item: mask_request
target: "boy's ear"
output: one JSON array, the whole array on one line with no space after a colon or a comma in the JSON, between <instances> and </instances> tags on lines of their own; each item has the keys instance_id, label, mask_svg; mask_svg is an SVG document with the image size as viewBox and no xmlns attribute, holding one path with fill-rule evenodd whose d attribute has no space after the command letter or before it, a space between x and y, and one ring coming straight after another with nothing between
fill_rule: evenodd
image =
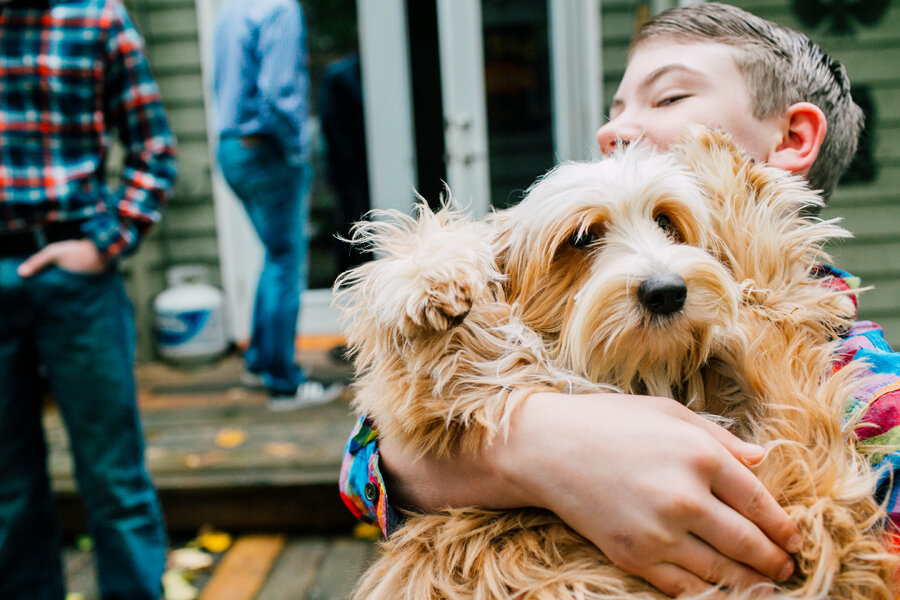
<instances>
[{"instance_id":1,"label":"boy's ear","mask_svg":"<svg viewBox=\"0 0 900 600\"><path fill-rule=\"evenodd\" d=\"M821 109L812 103L800 102L792 105L786 110L781 123L781 137L770 152L767 162L769 165L781 168L797 174L805 175L815 160L824 139L827 127L825 116Z\"/></svg>"}]
</instances>

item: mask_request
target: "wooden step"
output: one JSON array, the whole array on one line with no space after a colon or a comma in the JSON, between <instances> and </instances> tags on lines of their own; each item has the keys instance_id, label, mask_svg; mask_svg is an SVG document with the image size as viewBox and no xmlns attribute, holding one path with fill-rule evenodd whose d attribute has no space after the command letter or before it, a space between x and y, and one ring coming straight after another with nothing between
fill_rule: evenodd
<instances>
[{"instance_id":1,"label":"wooden step","mask_svg":"<svg viewBox=\"0 0 900 600\"><path fill-rule=\"evenodd\" d=\"M191 533L205 523L236 531L281 530L332 531L351 525L353 518L340 501L337 486L344 445L356 419L349 404L349 393L329 404L283 413L268 412L264 392L244 388L239 381L243 367L238 357L232 357L200 370L184 370L157 363L138 367L141 418L145 433L147 466L158 490L170 531ZM68 436L57 411L51 407L43 415L49 450L48 464L66 532L76 534L85 532L82 505L76 491Z\"/></svg>"}]
</instances>

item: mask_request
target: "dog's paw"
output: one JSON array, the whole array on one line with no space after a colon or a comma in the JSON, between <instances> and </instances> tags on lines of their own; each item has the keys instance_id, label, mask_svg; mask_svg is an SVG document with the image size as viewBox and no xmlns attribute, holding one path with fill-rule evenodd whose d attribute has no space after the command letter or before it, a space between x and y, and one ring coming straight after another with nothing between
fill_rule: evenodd
<instances>
[{"instance_id":1,"label":"dog's paw","mask_svg":"<svg viewBox=\"0 0 900 600\"><path fill-rule=\"evenodd\" d=\"M446 331L460 324L469 313L476 294L475 286L470 283L462 281L437 281L429 284L417 295L408 300L404 322L405 328L409 334L416 331Z\"/></svg>"}]
</instances>

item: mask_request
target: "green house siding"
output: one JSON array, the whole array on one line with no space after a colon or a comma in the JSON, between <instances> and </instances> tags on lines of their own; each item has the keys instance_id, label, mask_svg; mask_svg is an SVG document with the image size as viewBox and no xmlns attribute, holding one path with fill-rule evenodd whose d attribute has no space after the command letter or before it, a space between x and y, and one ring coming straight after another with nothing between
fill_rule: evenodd
<instances>
[{"instance_id":1,"label":"green house siding","mask_svg":"<svg viewBox=\"0 0 900 600\"><path fill-rule=\"evenodd\" d=\"M161 221L145 239L139 251L124 264L129 292L135 306L139 361L153 358L153 299L165 286L164 275L169 267L183 263L202 264L208 266L212 283L219 284L219 264L214 206L212 198L210 163L198 35L198 24L194 0L126 0L125 4L146 41L148 57L156 80L159 85L169 121L179 141L179 176L171 199Z\"/></svg>"},{"instance_id":2,"label":"green house siding","mask_svg":"<svg viewBox=\"0 0 900 600\"><path fill-rule=\"evenodd\" d=\"M854 233L855 237L831 248L834 264L861 277L865 285L874 287L861 295L859 318L874 320L884 327L889 341L895 348L900 346L900 238L897 234L900 229L900 3L894 2L878 24L872 27L864 27L854 23L854 33L848 37L829 33L827 22L813 30L802 25L792 11L790 0L737 0L730 3L765 18L804 32L845 65L854 86L868 86L875 106L873 157L877 175L871 181L841 185L823 214L825 218L842 217L844 226ZM648 2L639 0L604 0L602 5L604 84L608 102L624 70L626 48L636 23L645 12Z\"/></svg>"}]
</instances>

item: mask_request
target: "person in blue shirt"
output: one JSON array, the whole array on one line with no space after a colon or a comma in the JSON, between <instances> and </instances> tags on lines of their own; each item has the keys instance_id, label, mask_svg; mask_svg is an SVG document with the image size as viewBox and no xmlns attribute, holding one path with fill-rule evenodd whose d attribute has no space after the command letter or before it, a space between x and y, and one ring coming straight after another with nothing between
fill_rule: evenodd
<instances>
[{"instance_id":1,"label":"person in blue shirt","mask_svg":"<svg viewBox=\"0 0 900 600\"><path fill-rule=\"evenodd\" d=\"M307 198L312 176L306 126L309 84L304 16L297 0L224 0L217 15L214 46L214 84L218 136L217 160L225 179L243 205L265 249L264 263L256 291L250 344L245 354L248 381L259 380L268 390L271 410L286 410L327 402L340 395L341 385L309 381L294 359L294 345L302 291L306 284L308 239L304 231L308 216Z\"/></svg>"}]
</instances>

